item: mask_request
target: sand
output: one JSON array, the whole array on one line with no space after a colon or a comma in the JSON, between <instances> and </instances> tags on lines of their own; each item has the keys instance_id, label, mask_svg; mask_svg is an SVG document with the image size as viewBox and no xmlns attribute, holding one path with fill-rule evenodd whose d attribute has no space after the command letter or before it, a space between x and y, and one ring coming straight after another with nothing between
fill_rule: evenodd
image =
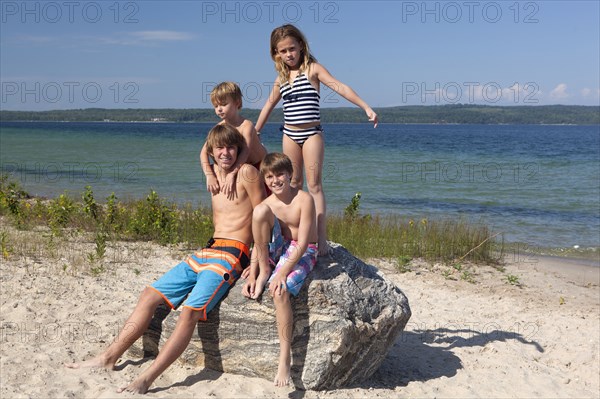
<instances>
[{"instance_id":1,"label":"sand","mask_svg":"<svg viewBox=\"0 0 600 399\"><path fill-rule=\"evenodd\" d=\"M398 337L379 370L361 385L328 391L298 391L293 388L275 388L270 381L195 368L176 362L153 385L146 397L175 398L402 398L406 397L507 398L596 398L600 397L600 268L596 262L526 256L508 256L504 272L488 266L461 265L461 270L447 266L413 262L408 273L398 273L390 261L373 259L367 261L379 268L408 296L413 315L404 332ZM64 369L63 363L88 359L106 347L129 314L142 288L176 263L186 251L145 243L109 243L104 260L90 263L89 254L95 253L93 242L82 243L80 238L66 238L51 242L49 236L40 232L11 232L6 237L9 258L3 257L0 270L1 300L0 398L112 398L132 395L115 393L117 388L125 385L150 364L141 358L139 342L126 354L115 371Z\"/></svg>"}]
</instances>

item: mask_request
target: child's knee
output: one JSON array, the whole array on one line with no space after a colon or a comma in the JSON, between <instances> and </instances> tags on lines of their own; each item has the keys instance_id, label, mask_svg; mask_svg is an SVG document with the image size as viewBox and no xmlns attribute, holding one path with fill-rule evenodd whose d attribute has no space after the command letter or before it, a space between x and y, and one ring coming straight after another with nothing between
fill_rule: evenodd
<instances>
[{"instance_id":1,"label":"child's knee","mask_svg":"<svg viewBox=\"0 0 600 399\"><path fill-rule=\"evenodd\" d=\"M290 183L292 185L296 187L300 188L303 186L304 180L303 176L300 174L301 175L296 175L292 176Z\"/></svg>"},{"instance_id":2,"label":"child's knee","mask_svg":"<svg viewBox=\"0 0 600 399\"><path fill-rule=\"evenodd\" d=\"M322 184L319 180L319 182L309 182L307 185L308 190L311 195L317 195L322 193L323 192L322 188Z\"/></svg>"},{"instance_id":3,"label":"child's knee","mask_svg":"<svg viewBox=\"0 0 600 399\"><path fill-rule=\"evenodd\" d=\"M195 324L201 321L206 321L207 311L205 307L196 309L188 306L183 306L181 311L179 317L183 322Z\"/></svg>"},{"instance_id":4,"label":"child's knee","mask_svg":"<svg viewBox=\"0 0 600 399\"><path fill-rule=\"evenodd\" d=\"M144 289L140 295L138 302L141 304L148 306L153 306L157 307L160 303L164 302L163 297L154 289L148 286L144 288Z\"/></svg>"},{"instance_id":5,"label":"child's knee","mask_svg":"<svg viewBox=\"0 0 600 399\"><path fill-rule=\"evenodd\" d=\"M275 294L273 297L273 301L275 305L275 306L279 307L280 306L285 306L285 307L289 306L290 302L290 293L287 291L281 293L281 295Z\"/></svg>"},{"instance_id":6,"label":"child's knee","mask_svg":"<svg viewBox=\"0 0 600 399\"><path fill-rule=\"evenodd\" d=\"M266 222L270 222L271 225L274 216L272 211L269 206L268 206L264 204L260 204L255 207L255 208L253 212L253 217L252 215L253 222L259 222L257 223Z\"/></svg>"}]
</instances>

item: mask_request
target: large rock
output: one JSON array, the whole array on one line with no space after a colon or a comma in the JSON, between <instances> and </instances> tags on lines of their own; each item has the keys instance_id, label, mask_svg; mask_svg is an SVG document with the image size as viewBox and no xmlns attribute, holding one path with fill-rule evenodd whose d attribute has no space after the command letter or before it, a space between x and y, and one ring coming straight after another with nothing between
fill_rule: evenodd
<instances>
[{"instance_id":1,"label":"large rock","mask_svg":"<svg viewBox=\"0 0 600 399\"><path fill-rule=\"evenodd\" d=\"M300 295L292 301L294 317L293 334L292 378L297 388L318 390L338 388L358 383L369 377L380 365L389 349L410 318L411 313L406 296L372 266L366 264L354 257L340 245L331 244L333 253L331 261L321 258L302 289ZM199 323L198 332L180 359L185 362L221 371L272 380L276 374L279 348L274 305L267 292L259 301L250 300L241 295L241 289L244 283L241 279L230 291L225 299L209 315L208 321ZM144 341L144 348L151 353L157 349L151 345L160 332L160 320L166 316L165 312L158 315ZM164 321L165 336L169 337L177 321L173 315Z\"/></svg>"}]
</instances>

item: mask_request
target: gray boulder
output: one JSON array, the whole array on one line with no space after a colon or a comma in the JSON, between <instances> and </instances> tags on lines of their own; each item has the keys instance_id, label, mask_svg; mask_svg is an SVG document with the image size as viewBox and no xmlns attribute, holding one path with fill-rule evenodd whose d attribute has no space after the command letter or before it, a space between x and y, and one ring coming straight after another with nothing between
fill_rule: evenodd
<instances>
[{"instance_id":1,"label":"gray boulder","mask_svg":"<svg viewBox=\"0 0 600 399\"><path fill-rule=\"evenodd\" d=\"M372 266L363 263L338 244L331 243L333 251L331 259L321 258L307 280L298 297L292 300L294 317L292 353L292 379L297 388L314 390L333 389L360 383L376 371L386 356L388 350L405 326L411 314L406 296ZM266 291L258 301L246 299L240 292L245 281L239 280L226 297L209 315L208 321L198 323L198 336L194 336L181 358L183 362L220 371L272 380L276 374L279 349L274 304ZM174 316L166 317L169 312L159 308L151 327L144 338L144 348L147 354L156 353L163 317L165 337L169 337L176 323Z\"/></svg>"}]
</instances>

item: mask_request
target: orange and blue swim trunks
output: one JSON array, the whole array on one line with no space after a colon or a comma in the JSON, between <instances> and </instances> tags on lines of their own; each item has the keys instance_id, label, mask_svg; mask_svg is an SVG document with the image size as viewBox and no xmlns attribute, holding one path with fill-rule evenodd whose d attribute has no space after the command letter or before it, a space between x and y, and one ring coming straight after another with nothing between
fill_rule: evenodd
<instances>
[{"instance_id":1,"label":"orange and blue swim trunks","mask_svg":"<svg viewBox=\"0 0 600 399\"><path fill-rule=\"evenodd\" d=\"M183 306L202 312L200 319L206 320L207 315L223 297L240 276L243 269L249 265L249 249L247 245L237 240L215 238L210 240L208 245L188 257L157 280L150 287L160 294L172 309L176 308L183 303Z\"/></svg>"}]
</instances>

